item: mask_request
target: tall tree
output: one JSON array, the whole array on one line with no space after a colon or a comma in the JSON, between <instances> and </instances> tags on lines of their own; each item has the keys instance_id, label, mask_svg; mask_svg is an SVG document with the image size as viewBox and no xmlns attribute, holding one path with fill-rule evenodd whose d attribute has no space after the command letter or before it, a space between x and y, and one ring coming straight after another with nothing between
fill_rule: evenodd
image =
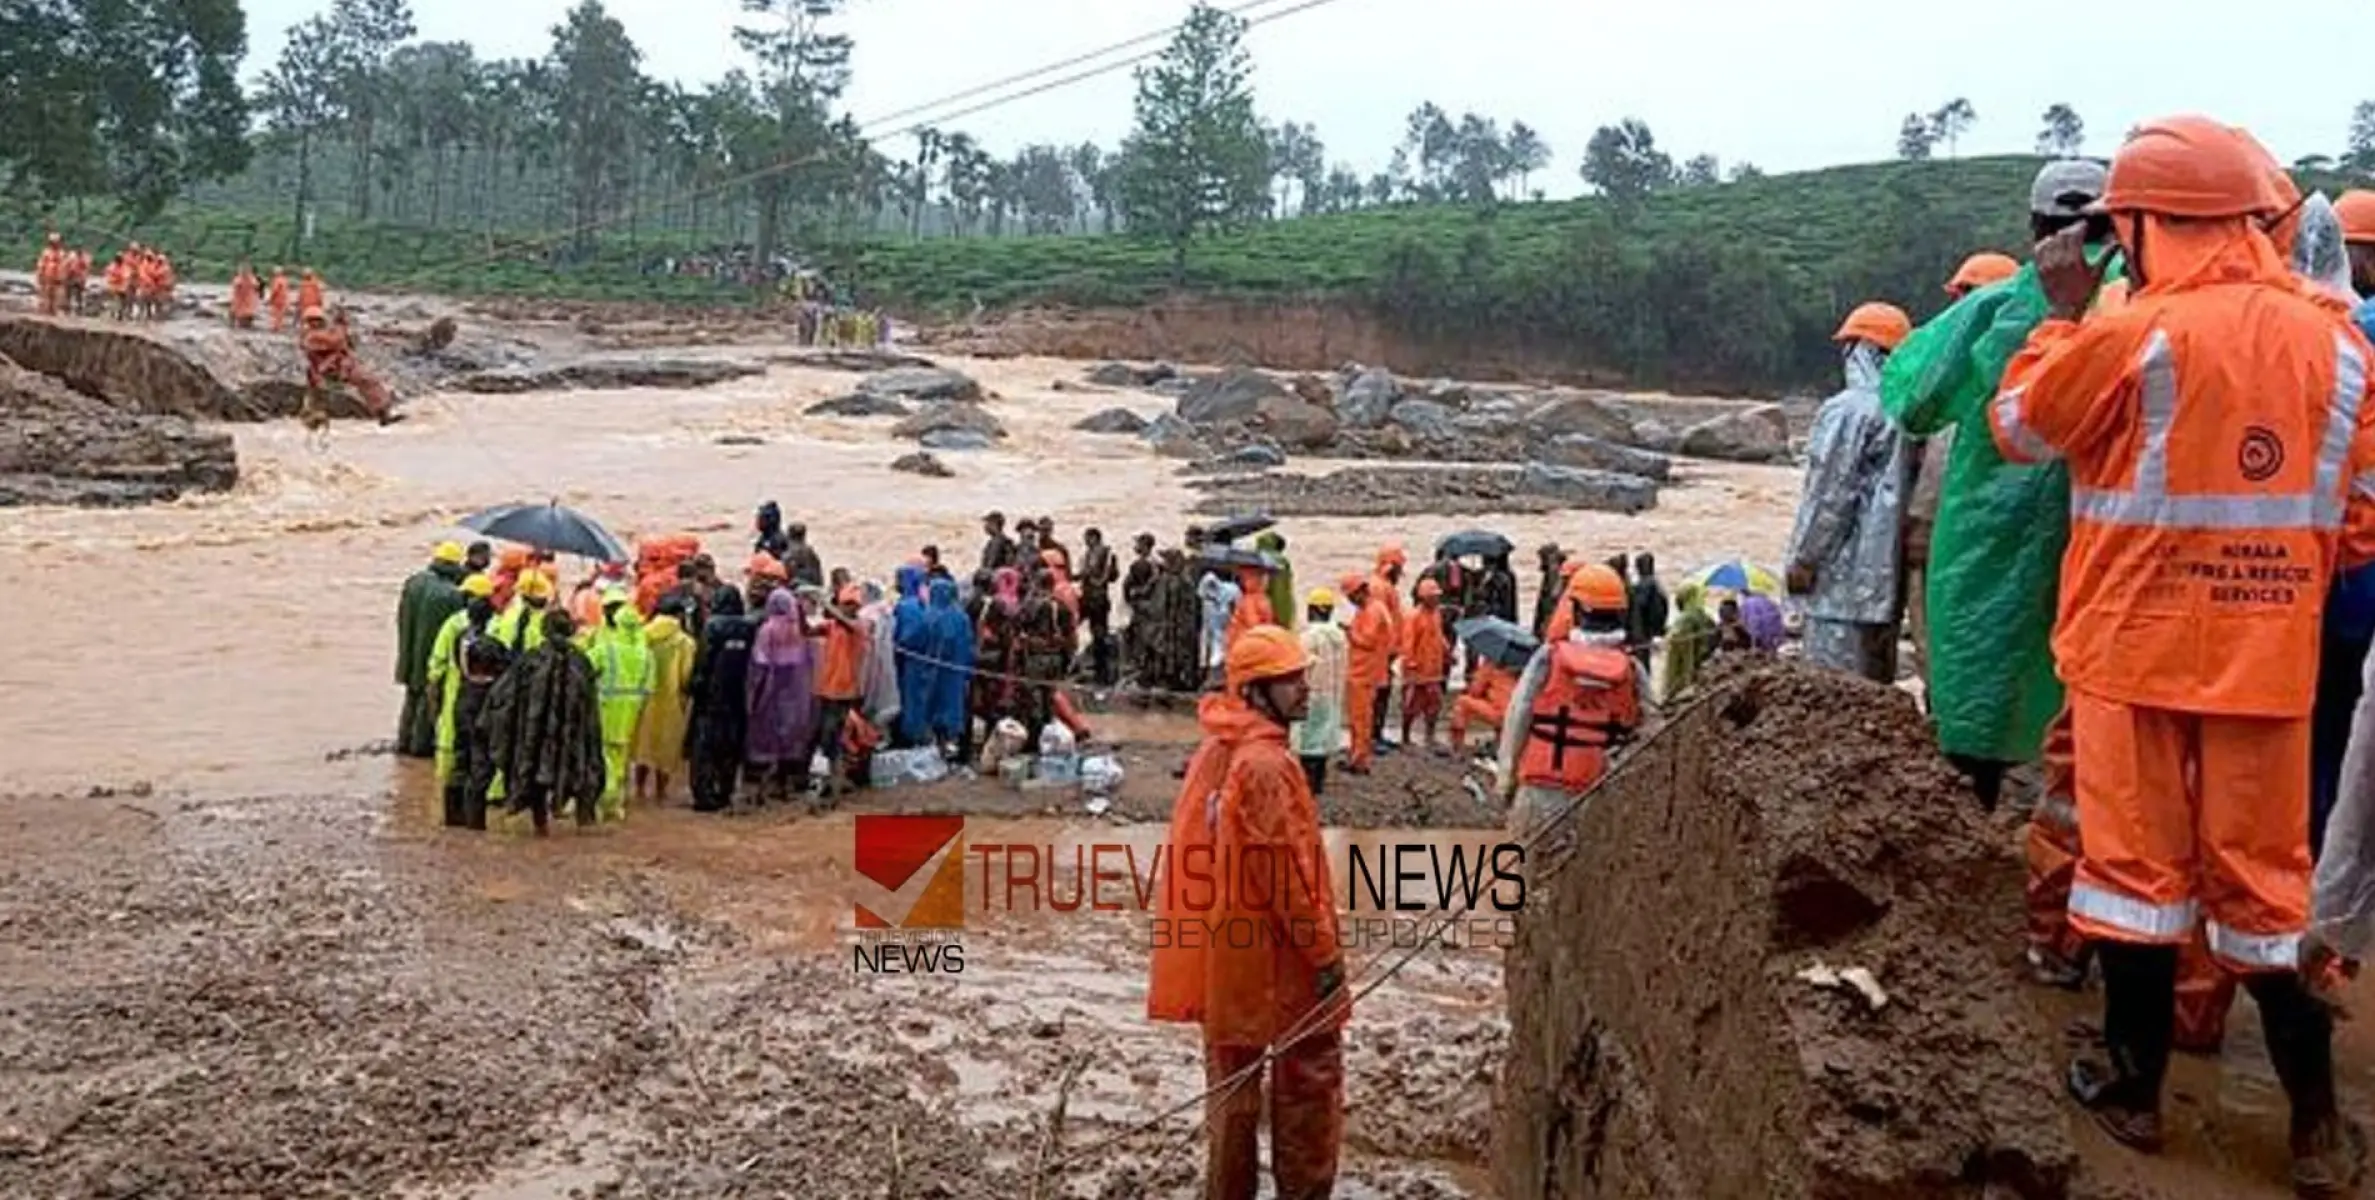
<instances>
[{"instance_id":1,"label":"tall tree","mask_svg":"<svg viewBox=\"0 0 2375 1200\"><path fill-rule=\"evenodd\" d=\"M1510 127L1506 144L1510 169L1516 176L1518 193L1530 190L1530 174L1548 167L1551 156L1550 148L1533 128L1521 121L1514 121Z\"/></svg>"},{"instance_id":2,"label":"tall tree","mask_svg":"<svg viewBox=\"0 0 2375 1200\"><path fill-rule=\"evenodd\" d=\"M1127 164L1119 195L1129 227L1160 237L1171 245L1174 279L1184 279L1189 242L1200 233L1259 217L1268 207L1269 162L1251 92L1251 60L1242 43L1248 25L1242 18L1209 5L1196 4L1167 49L1153 62L1138 70L1134 128L1123 150Z\"/></svg>"},{"instance_id":3,"label":"tall tree","mask_svg":"<svg viewBox=\"0 0 2375 1200\"><path fill-rule=\"evenodd\" d=\"M581 0L552 31L554 42L547 59L557 85L555 96L556 133L566 167L574 218L572 239L581 253L591 248L596 228L628 181L629 154L641 84L640 54L621 25L597 0Z\"/></svg>"},{"instance_id":4,"label":"tall tree","mask_svg":"<svg viewBox=\"0 0 2375 1200\"><path fill-rule=\"evenodd\" d=\"M1308 211L1325 171L1325 150L1313 126L1288 121L1269 134L1270 163L1277 186L1276 208L1281 216L1286 215L1292 200L1297 211Z\"/></svg>"},{"instance_id":5,"label":"tall tree","mask_svg":"<svg viewBox=\"0 0 2375 1200\"><path fill-rule=\"evenodd\" d=\"M2354 108L2349 127L2346 150L2342 160L2344 167L2363 175L2375 174L2375 99L2361 102Z\"/></svg>"},{"instance_id":6,"label":"tall tree","mask_svg":"<svg viewBox=\"0 0 2375 1200\"><path fill-rule=\"evenodd\" d=\"M752 183L758 213L757 254L762 264L772 261L780 241L782 218L795 195L812 199L848 157L838 142L845 132L831 117L830 108L848 84L852 38L828 31L826 23L841 12L845 0L741 0L744 11L768 22L735 28L735 41L758 62L756 93L764 120L745 126L736 156L763 172Z\"/></svg>"},{"instance_id":7,"label":"tall tree","mask_svg":"<svg viewBox=\"0 0 2375 1200\"><path fill-rule=\"evenodd\" d=\"M1737 161L1726 172L1727 180L1734 183L1761 179L1766 175L1756 164L1746 161Z\"/></svg>"},{"instance_id":8,"label":"tall tree","mask_svg":"<svg viewBox=\"0 0 2375 1200\"><path fill-rule=\"evenodd\" d=\"M237 0L11 0L0 4L0 133L0 189L45 198L109 196L138 217L151 216L187 184L238 172L248 161L246 102L234 79L246 49L245 19Z\"/></svg>"},{"instance_id":9,"label":"tall tree","mask_svg":"<svg viewBox=\"0 0 2375 1200\"><path fill-rule=\"evenodd\" d=\"M1966 98L1957 97L1943 105L1928 117L1936 139L1945 143L1949 158L1955 157L1961 136L1970 129L1977 119L1976 111Z\"/></svg>"},{"instance_id":10,"label":"tall tree","mask_svg":"<svg viewBox=\"0 0 2375 1200\"><path fill-rule=\"evenodd\" d=\"M340 60L340 40L324 17L317 14L289 30L277 61L262 81L261 102L270 134L295 152L298 178L294 196L297 235L301 240L307 231L306 216L313 199L312 161L317 142L345 116L339 105L339 81L345 71Z\"/></svg>"},{"instance_id":11,"label":"tall tree","mask_svg":"<svg viewBox=\"0 0 2375 1200\"><path fill-rule=\"evenodd\" d=\"M1101 219L1104 231L1110 233L1112 228L1113 192L1113 164L1102 148L1091 142L1084 142L1069 151L1069 167L1086 192L1089 205ZM1082 213L1082 225L1085 232L1089 213Z\"/></svg>"},{"instance_id":12,"label":"tall tree","mask_svg":"<svg viewBox=\"0 0 2375 1200\"><path fill-rule=\"evenodd\" d=\"M349 126L354 149L350 202L355 217L366 220L372 216L372 189L391 163L378 153L378 128L393 98L387 65L397 48L417 33L409 0L336 0L330 11L329 27L338 43L339 101Z\"/></svg>"},{"instance_id":13,"label":"tall tree","mask_svg":"<svg viewBox=\"0 0 2375 1200\"><path fill-rule=\"evenodd\" d=\"M1934 146L1938 135L1930 119L1918 113L1908 114L1901 123L1897 141L1897 153L1899 158L1910 161L1925 161L1931 158Z\"/></svg>"},{"instance_id":14,"label":"tall tree","mask_svg":"<svg viewBox=\"0 0 2375 1200\"><path fill-rule=\"evenodd\" d=\"M1650 127L1636 118L1627 118L1616 125L1600 127L1589 141L1579 172L1584 181L1612 199L1622 210L1649 193L1672 184L1675 174L1671 158L1657 148Z\"/></svg>"},{"instance_id":15,"label":"tall tree","mask_svg":"<svg viewBox=\"0 0 2375 1200\"><path fill-rule=\"evenodd\" d=\"M1679 170L1678 181L1683 186L1710 186L1721 182L1720 161L1713 154L1701 153L1686 161Z\"/></svg>"},{"instance_id":16,"label":"tall tree","mask_svg":"<svg viewBox=\"0 0 2375 1200\"><path fill-rule=\"evenodd\" d=\"M1496 197L1498 184L1513 174L1508 153L1497 122L1474 113L1465 113L1455 130L1450 181L1454 192L1462 201L1473 204L1489 203Z\"/></svg>"},{"instance_id":17,"label":"tall tree","mask_svg":"<svg viewBox=\"0 0 2375 1200\"><path fill-rule=\"evenodd\" d=\"M2080 153L2084 144L2084 123L2072 107L2065 103L2055 103L2042 114L2042 125L2036 143L2038 154L2060 157L2074 157Z\"/></svg>"}]
</instances>

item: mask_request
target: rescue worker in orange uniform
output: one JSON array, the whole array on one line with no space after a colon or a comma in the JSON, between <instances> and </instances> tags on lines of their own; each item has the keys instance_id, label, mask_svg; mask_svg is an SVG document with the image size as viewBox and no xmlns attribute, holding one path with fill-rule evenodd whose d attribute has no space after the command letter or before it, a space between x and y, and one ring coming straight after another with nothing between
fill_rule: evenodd
<instances>
[{"instance_id":1,"label":"rescue worker in orange uniform","mask_svg":"<svg viewBox=\"0 0 2375 1200\"><path fill-rule=\"evenodd\" d=\"M1497 732L1505 720L1511 694L1517 681L1514 673L1490 659L1479 657L1473 671L1469 674L1465 690L1454 707L1450 722L1449 741L1454 754L1465 753L1467 728L1471 722L1478 722Z\"/></svg>"},{"instance_id":2,"label":"rescue worker in orange uniform","mask_svg":"<svg viewBox=\"0 0 2375 1200\"><path fill-rule=\"evenodd\" d=\"M91 260L88 251L77 247L69 250L65 283L64 306L66 313L77 316L84 315Z\"/></svg>"},{"instance_id":3,"label":"rescue worker in orange uniform","mask_svg":"<svg viewBox=\"0 0 2375 1200\"><path fill-rule=\"evenodd\" d=\"M351 334L342 310L335 322L330 321L320 308L310 308L303 312L304 331L300 340L306 356L309 390L318 395L324 391L326 383L333 382L344 384L355 391L370 414L384 427L402 419L392 412L393 399L384 385L362 367L353 351Z\"/></svg>"},{"instance_id":4,"label":"rescue worker in orange uniform","mask_svg":"<svg viewBox=\"0 0 2375 1200\"><path fill-rule=\"evenodd\" d=\"M301 316L307 310L325 308L323 285L317 273L311 269L306 269L302 274L297 301L297 307Z\"/></svg>"},{"instance_id":5,"label":"rescue worker in orange uniform","mask_svg":"<svg viewBox=\"0 0 2375 1200\"><path fill-rule=\"evenodd\" d=\"M1401 718L1401 743L1407 747L1413 744L1413 724L1417 725L1428 747L1434 747L1451 659L1451 645L1445 634L1441 604L1442 588L1434 579L1421 579L1415 589L1416 609L1404 623L1401 647L1403 667L1403 702Z\"/></svg>"},{"instance_id":6,"label":"rescue worker in orange uniform","mask_svg":"<svg viewBox=\"0 0 2375 1200\"><path fill-rule=\"evenodd\" d=\"M2321 613L2335 568L2375 558L2375 407L2367 404L2373 348L2334 311L2309 296L2261 227L2282 209L2249 135L2201 117L2175 117L2141 124L2115 157L2100 207L2111 215L2133 287L2125 305L2084 321L2105 269L2087 260L2078 228L2041 243L2036 259L2051 311L2007 371L1989 418L1998 447L2013 461L2065 460L2071 476L2071 538L2065 557L2053 650L2069 693L2082 855L2068 905L2072 926L2096 943L2105 981L2104 1041L2111 1061L2072 1063L2069 1088L2113 1138L2148 1151L2161 1144L2160 1094L2172 1040L2180 949L2202 921L2210 953L2241 977L2260 1007L2271 1059L2292 1105L2293 1186L2304 1195L2342 1195L2363 1171L2364 1139L2335 1108L2331 1014L2297 974L2309 905L2309 719Z\"/></svg>"},{"instance_id":7,"label":"rescue worker in orange uniform","mask_svg":"<svg viewBox=\"0 0 2375 1200\"><path fill-rule=\"evenodd\" d=\"M259 281L247 262L241 261L233 279L230 295L230 320L234 329L252 329L255 325L259 299Z\"/></svg>"},{"instance_id":8,"label":"rescue worker in orange uniform","mask_svg":"<svg viewBox=\"0 0 2375 1200\"><path fill-rule=\"evenodd\" d=\"M36 259L35 273L38 311L45 316L57 316L62 311L68 258L60 233L50 232L44 248Z\"/></svg>"},{"instance_id":9,"label":"rescue worker in orange uniform","mask_svg":"<svg viewBox=\"0 0 2375 1200\"><path fill-rule=\"evenodd\" d=\"M1224 650L1251 628L1277 623L1267 596L1268 571L1247 566L1240 566L1235 573L1239 596L1231 610L1228 624L1224 631ZM1061 554L1050 549L1042 554L1060 560Z\"/></svg>"},{"instance_id":10,"label":"rescue worker in orange uniform","mask_svg":"<svg viewBox=\"0 0 2375 1200\"><path fill-rule=\"evenodd\" d=\"M1349 648L1346 720L1351 741L1345 769L1352 774L1367 774L1373 762L1381 704L1390 686L1396 634L1392 612L1378 596L1383 590L1374 580L1357 574L1347 574L1339 582L1339 591L1356 609L1347 633Z\"/></svg>"},{"instance_id":11,"label":"rescue worker in orange uniform","mask_svg":"<svg viewBox=\"0 0 2375 1200\"><path fill-rule=\"evenodd\" d=\"M1251 629L1230 647L1224 666L1225 692L1202 698L1198 714L1204 733L1173 809L1166 859L1172 865L1161 889L1148 999L1151 1020L1200 1024L1206 1051L1207 1200L1252 1200L1258 1189L1258 1132L1265 1106L1262 1077L1267 1056L1272 1178L1279 1200L1318 1200L1332 1191L1343 1132L1343 1065L1340 1032L1351 1013L1337 933L1336 903L1316 805L1303 770L1288 745L1288 728L1307 710L1309 657L1294 634L1274 625Z\"/></svg>"},{"instance_id":12,"label":"rescue worker in orange uniform","mask_svg":"<svg viewBox=\"0 0 2375 1200\"><path fill-rule=\"evenodd\" d=\"M1389 618L1387 631L1389 664L1387 677L1379 681L1373 707L1370 711L1370 739L1373 747L1396 748L1385 737L1392 687L1391 666L1400 659L1404 636L1404 609L1399 588L1407 567L1407 554L1399 543L1389 543L1378 551L1370 592L1384 607Z\"/></svg>"},{"instance_id":13,"label":"rescue worker in orange uniform","mask_svg":"<svg viewBox=\"0 0 2375 1200\"><path fill-rule=\"evenodd\" d=\"M1646 673L1627 649L1627 589L1621 577L1603 564L1584 564L1570 576L1563 604L1572 612L1572 628L1564 639L1546 642L1536 650L1510 697L1497 748L1500 789L1510 806L1509 826L1514 836L1529 838L1602 778L1611 750L1622 744L1641 723L1649 695Z\"/></svg>"},{"instance_id":14,"label":"rescue worker in orange uniform","mask_svg":"<svg viewBox=\"0 0 2375 1200\"><path fill-rule=\"evenodd\" d=\"M1965 259L1943 287L1947 294L1953 300L1959 300L1970 293L2017 275L2020 269L2018 261L2007 255L1994 252L1978 252Z\"/></svg>"},{"instance_id":15,"label":"rescue worker in orange uniform","mask_svg":"<svg viewBox=\"0 0 2375 1200\"><path fill-rule=\"evenodd\" d=\"M270 316L270 330L276 334L283 330L290 301L290 294L285 271L276 265L272 274L266 297L267 306Z\"/></svg>"},{"instance_id":16,"label":"rescue worker in orange uniform","mask_svg":"<svg viewBox=\"0 0 2375 1200\"><path fill-rule=\"evenodd\" d=\"M130 300L130 270L128 262L128 252L121 252L111 261L104 275L104 285L110 301L109 313L119 320L123 320L128 316Z\"/></svg>"}]
</instances>

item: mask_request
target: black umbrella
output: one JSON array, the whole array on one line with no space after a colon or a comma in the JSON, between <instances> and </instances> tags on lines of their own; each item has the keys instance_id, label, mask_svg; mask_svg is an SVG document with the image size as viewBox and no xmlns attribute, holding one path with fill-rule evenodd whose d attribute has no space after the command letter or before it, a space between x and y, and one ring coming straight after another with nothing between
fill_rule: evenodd
<instances>
[{"instance_id":1,"label":"black umbrella","mask_svg":"<svg viewBox=\"0 0 2375 1200\"><path fill-rule=\"evenodd\" d=\"M1258 551L1238 547L1206 544L1202 549L1199 558L1204 564L1231 567L1248 567L1267 571L1275 569L1275 564L1265 555Z\"/></svg>"},{"instance_id":2,"label":"black umbrella","mask_svg":"<svg viewBox=\"0 0 2375 1200\"><path fill-rule=\"evenodd\" d=\"M1499 665L1512 670L1523 670L1541 643L1529 630L1501 618L1488 616L1465 619L1454 626L1458 639L1475 652Z\"/></svg>"},{"instance_id":3,"label":"black umbrella","mask_svg":"<svg viewBox=\"0 0 2375 1200\"><path fill-rule=\"evenodd\" d=\"M1437 557L1472 557L1491 558L1512 554L1515 545L1506 537L1498 533L1482 530L1469 530L1445 536L1437 545Z\"/></svg>"},{"instance_id":4,"label":"black umbrella","mask_svg":"<svg viewBox=\"0 0 2375 1200\"><path fill-rule=\"evenodd\" d=\"M569 554L604 562L624 562L630 557L620 542L597 522L556 502L544 504L517 504L494 507L462 519L461 526L486 535L555 554Z\"/></svg>"},{"instance_id":5,"label":"black umbrella","mask_svg":"<svg viewBox=\"0 0 2375 1200\"><path fill-rule=\"evenodd\" d=\"M1204 533L1207 543L1227 543L1265 531L1275 526L1276 520L1268 515L1254 514L1231 517L1205 527Z\"/></svg>"}]
</instances>

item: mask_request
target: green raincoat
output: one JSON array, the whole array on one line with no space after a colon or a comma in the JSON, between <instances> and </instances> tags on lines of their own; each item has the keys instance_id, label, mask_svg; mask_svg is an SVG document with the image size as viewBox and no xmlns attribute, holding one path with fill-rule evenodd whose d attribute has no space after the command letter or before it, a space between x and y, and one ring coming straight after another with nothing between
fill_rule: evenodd
<instances>
[{"instance_id":1,"label":"green raincoat","mask_svg":"<svg viewBox=\"0 0 2375 1200\"><path fill-rule=\"evenodd\" d=\"M1300 625L1293 568L1284 553L1286 543L1281 535L1274 532L1265 532L1257 536L1255 546L1273 566L1266 585L1266 595L1270 604L1275 624L1291 631Z\"/></svg>"},{"instance_id":2,"label":"green raincoat","mask_svg":"<svg viewBox=\"0 0 2375 1200\"><path fill-rule=\"evenodd\" d=\"M448 618L463 608L464 598L458 586L462 576L460 567L437 562L409 577L402 588L397 612L398 648L394 674L396 683L406 690L405 704L399 726L401 752L418 753L410 747L428 745L435 718L435 695L429 683L434 641Z\"/></svg>"},{"instance_id":3,"label":"green raincoat","mask_svg":"<svg viewBox=\"0 0 2375 1200\"><path fill-rule=\"evenodd\" d=\"M1882 410L1911 436L1926 437L1955 428L1927 569L1931 706L1943 752L2008 762L2032 761L2041 753L2044 731L2064 701L2050 646L2057 608L2059 571L2068 533L2069 481L2063 464L2014 465L1999 455L1987 411L2005 369L2047 313L2047 301L2032 264L2012 278L1972 293L1912 334L1887 360L1882 379Z\"/></svg>"},{"instance_id":4,"label":"green raincoat","mask_svg":"<svg viewBox=\"0 0 2375 1200\"><path fill-rule=\"evenodd\" d=\"M600 701L600 719L605 771L604 787L597 810L598 819L605 822L624 820L629 761L638 723L655 681L655 669L638 610L630 602L614 609L607 624L596 629L584 648L594 667Z\"/></svg>"}]
</instances>

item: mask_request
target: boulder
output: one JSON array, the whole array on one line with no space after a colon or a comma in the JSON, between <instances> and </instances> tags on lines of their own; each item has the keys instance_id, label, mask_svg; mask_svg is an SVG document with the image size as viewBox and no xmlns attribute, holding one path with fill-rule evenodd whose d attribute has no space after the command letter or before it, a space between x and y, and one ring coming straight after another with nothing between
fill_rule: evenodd
<instances>
[{"instance_id":1,"label":"boulder","mask_svg":"<svg viewBox=\"0 0 2375 1200\"><path fill-rule=\"evenodd\" d=\"M931 453L919 451L902 456L893 462L890 469L894 471L938 478L954 477L955 472Z\"/></svg>"},{"instance_id":2,"label":"boulder","mask_svg":"<svg viewBox=\"0 0 2375 1200\"><path fill-rule=\"evenodd\" d=\"M1510 414L1473 411L1457 415L1452 421L1452 426L1459 434L1470 437L1493 438L1503 437L1514 433L1515 418Z\"/></svg>"},{"instance_id":3,"label":"boulder","mask_svg":"<svg viewBox=\"0 0 2375 1200\"><path fill-rule=\"evenodd\" d=\"M1295 377L1291 384L1291 389L1297 397L1312 405L1333 409L1335 398L1325 382L1315 375L1305 373Z\"/></svg>"},{"instance_id":4,"label":"boulder","mask_svg":"<svg viewBox=\"0 0 2375 1200\"><path fill-rule=\"evenodd\" d=\"M1140 434L1147 428L1148 421L1131 410L1117 407L1101 411L1077 422L1073 427L1077 431L1102 434Z\"/></svg>"},{"instance_id":5,"label":"boulder","mask_svg":"<svg viewBox=\"0 0 2375 1200\"><path fill-rule=\"evenodd\" d=\"M1391 422L1422 437L1447 437L1453 433L1453 412L1445 406L1432 400L1412 398L1403 400L1394 407L1390 415Z\"/></svg>"},{"instance_id":6,"label":"boulder","mask_svg":"<svg viewBox=\"0 0 2375 1200\"><path fill-rule=\"evenodd\" d=\"M893 416L906 417L912 412L909 406L890 396L856 392L816 403L804 410L807 415L853 417Z\"/></svg>"},{"instance_id":7,"label":"boulder","mask_svg":"<svg viewBox=\"0 0 2375 1200\"><path fill-rule=\"evenodd\" d=\"M1142 381L1139 370L1127 364L1116 362L1106 362L1090 369L1085 376L1089 382L1106 386L1125 387L1139 386Z\"/></svg>"},{"instance_id":8,"label":"boulder","mask_svg":"<svg viewBox=\"0 0 2375 1200\"><path fill-rule=\"evenodd\" d=\"M1402 394L1398 381L1388 372L1381 369L1361 371L1346 386L1336 408L1341 421L1354 428L1372 428L1385 423Z\"/></svg>"},{"instance_id":9,"label":"boulder","mask_svg":"<svg viewBox=\"0 0 2375 1200\"><path fill-rule=\"evenodd\" d=\"M857 391L882 396L893 396L912 401L980 402L984 397L978 382L960 372L940 367L899 367L863 376L857 384Z\"/></svg>"},{"instance_id":10,"label":"boulder","mask_svg":"<svg viewBox=\"0 0 2375 1200\"><path fill-rule=\"evenodd\" d=\"M920 438L937 431L961 430L979 434L986 440L1002 439L1007 435L1000 421L976 403L943 403L930 405L899 422L893 429L894 436Z\"/></svg>"},{"instance_id":11,"label":"boulder","mask_svg":"<svg viewBox=\"0 0 2375 1200\"><path fill-rule=\"evenodd\" d=\"M1438 379L1429 385L1425 392L1426 398L1451 409L1465 408L1476 396L1470 385L1447 379Z\"/></svg>"},{"instance_id":12,"label":"boulder","mask_svg":"<svg viewBox=\"0 0 2375 1200\"><path fill-rule=\"evenodd\" d=\"M1674 453L1679 447L1682 437L1672 426L1653 417L1636 422L1634 444L1642 449L1659 453Z\"/></svg>"},{"instance_id":13,"label":"boulder","mask_svg":"<svg viewBox=\"0 0 2375 1200\"><path fill-rule=\"evenodd\" d=\"M1340 423L1333 411L1290 394L1262 399L1251 423L1282 442L1299 448L1312 449L1324 447L1335 439Z\"/></svg>"},{"instance_id":14,"label":"boulder","mask_svg":"<svg viewBox=\"0 0 2375 1200\"><path fill-rule=\"evenodd\" d=\"M1663 482L1670 478L1671 462L1661 455L1616 444L1581 434L1570 434L1555 438L1539 447L1534 455L1538 461L1559 466L1615 472Z\"/></svg>"},{"instance_id":15,"label":"boulder","mask_svg":"<svg viewBox=\"0 0 2375 1200\"><path fill-rule=\"evenodd\" d=\"M1574 503L1578 507L1632 514L1654 507L1658 486L1650 480L1639 476L1536 462L1529 462L1522 469L1514 490L1517 494L1549 497Z\"/></svg>"},{"instance_id":16,"label":"boulder","mask_svg":"<svg viewBox=\"0 0 2375 1200\"><path fill-rule=\"evenodd\" d=\"M978 450L989 449L995 445L995 438L978 430L966 428L935 428L924 433L919 439L919 444L929 449L946 450Z\"/></svg>"},{"instance_id":17,"label":"boulder","mask_svg":"<svg viewBox=\"0 0 2375 1200\"><path fill-rule=\"evenodd\" d=\"M1680 453L1692 456L1744 462L1768 462L1785 458L1789 453L1790 432L1784 410L1777 404L1759 404L1700 422L1683 431L1678 447Z\"/></svg>"},{"instance_id":18,"label":"boulder","mask_svg":"<svg viewBox=\"0 0 2375 1200\"><path fill-rule=\"evenodd\" d=\"M1294 399L1291 393L1268 375L1239 366L1195 382L1179 399L1176 406L1178 416L1193 424L1202 425L1234 420L1251 420L1268 400Z\"/></svg>"},{"instance_id":19,"label":"boulder","mask_svg":"<svg viewBox=\"0 0 2375 1200\"><path fill-rule=\"evenodd\" d=\"M1287 460L1285 453L1274 445L1258 442L1239 447L1222 455L1215 462L1229 466L1262 469L1284 466Z\"/></svg>"},{"instance_id":20,"label":"boulder","mask_svg":"<svg viewBox=\"0 0 2375 1200\"><path fill-rule=\"evenodd\" d=\"M1169 412L1158 415L1146 424L1139 434L1159 455L1178 458L1195 458L1204 452L1202 441L1196 429L1180 417Z\"/></svg>"},{"instance_id":21,"label":"boulder","mask_svg":"<svg viewBox=\"0 0 2375 1200\"><path fill-rule=\"evenodd\" d=\"M1632 418L1622 409L1593 394L1557 394L1527 414L1526 423L1536 436L1547 439L1570 434L1584 434L1605 441L1631 444L1635 437Z\"/></svg>"}]
</instances>

